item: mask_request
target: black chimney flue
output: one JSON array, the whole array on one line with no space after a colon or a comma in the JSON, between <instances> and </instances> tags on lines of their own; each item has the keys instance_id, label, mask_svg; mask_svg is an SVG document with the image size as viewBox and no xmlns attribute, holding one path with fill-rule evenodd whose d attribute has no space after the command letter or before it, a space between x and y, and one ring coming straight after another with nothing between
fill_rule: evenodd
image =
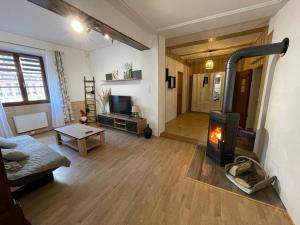
<instances>
[{"instance_id":1,"label":"black chimney flue","mask_svg":"<svg viewBox=\"0 0 300 225\"><path fill-rule=\"evenodd\" d=\"M241 59L251 57L263 56L275 54L284 54L286 53L289 46L289 38L285 38L282 42L254 47L246 48L238 50L231 55L227 63L226 71L225 76L225 81L224 98L223 102L222 111L224 113L228 113L232 111L233 96L234 90L236 71L236 63Z\"/></svg>"}]
</instances>

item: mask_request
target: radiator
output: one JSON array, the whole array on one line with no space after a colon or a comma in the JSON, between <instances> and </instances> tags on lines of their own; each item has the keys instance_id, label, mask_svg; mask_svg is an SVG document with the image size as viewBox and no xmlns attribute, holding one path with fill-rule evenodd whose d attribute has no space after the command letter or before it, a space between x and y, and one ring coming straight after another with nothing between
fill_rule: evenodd
<instances>
[{"instance_id":1,"label":"radiator","mask_svg":"<svg viewBox=\"0 0 300 225\"><path fill-rule=\"evenodd\" d=\"M40 112L38 113L30 114L15 116L13 118L18 135L19 133L23 133L28 131L32 131L38 129L48 127L48 121L46 112Z\"/></svg>"}]
</instances>

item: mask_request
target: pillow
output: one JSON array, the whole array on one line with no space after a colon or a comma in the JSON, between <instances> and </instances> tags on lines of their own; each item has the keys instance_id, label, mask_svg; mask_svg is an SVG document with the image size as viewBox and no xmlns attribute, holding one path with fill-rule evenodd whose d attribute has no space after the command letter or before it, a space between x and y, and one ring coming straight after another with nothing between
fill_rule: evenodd
<instances>
[{"instance_id":1,"label":"pillow","mask_svg":"<svg viewBox=\"0 0 300 225\"><path fill-rule=\"evenodd\" d=\"M18 145L15 143L9 142L6 138L0 137L0 148L8 149L10 148L14 148Z\"/></svg>"},{"instance_id":2,"label":"pillow","mask_svg":"<svg viewBox=\"0 0 300 225\"><path fill-rule=\"evenodd\" d=\"M29 158L29 155L26 153L25 152L14 149L3 149L2 152L3 159L10 161L21 161L26 159Z\"/></svg>"},{"instance_id":3,"label":"pillow","mask_svg":"<svg viewBox=\"0 0 300 225\"><path fill-rule=\"evenodd\" d=\"M11 161L8 161L4 160L4 162L5 170L9 172L14 172L21 169L23 167L20 163Z\"/></svg>"}]
</instances>

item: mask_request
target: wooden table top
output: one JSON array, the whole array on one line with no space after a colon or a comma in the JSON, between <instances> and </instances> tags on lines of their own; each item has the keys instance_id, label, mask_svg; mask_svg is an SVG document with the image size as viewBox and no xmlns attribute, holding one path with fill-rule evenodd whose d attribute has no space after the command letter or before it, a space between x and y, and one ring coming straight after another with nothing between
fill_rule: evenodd
<instances>
[{"instance_id":1,"label":"wooden table top","mask_svg":"<svg viewBox=\"0 0 300 225\"><path fill-rule=\"evenodd\" d=\"M105 131L102 129L97 128L81 124L77 123L75 124L73 124L58 128L55 129L55 131L69 136L78 139L82 139Z\"/></svg>"}]
</instances>

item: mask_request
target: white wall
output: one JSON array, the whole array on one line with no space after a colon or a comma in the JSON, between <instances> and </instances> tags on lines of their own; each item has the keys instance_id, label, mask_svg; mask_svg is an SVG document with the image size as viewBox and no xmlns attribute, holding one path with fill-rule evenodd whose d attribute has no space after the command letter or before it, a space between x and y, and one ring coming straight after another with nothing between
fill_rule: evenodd
<instances>
[{"instance_id":1,"label":"white wall","mask_svg":"<svg viewBox=\"0 0 300 225\"><path fill-rule=\"evenodd\" d=\"M189 78L190 68L187 66L169 57L166 57L166 68L169 68L169 75L171 76L175 76L177 80L178 71L179 72L183 72L183 90L182 109L182 113L186 112L188 110L189 96ZM177 116L177 88L172 89L168 89L167 82L165 82L166 92L166 116L166 122L176 118ZM177 86L178 82L176 82Z\"/></svg>"},{"instance_id":2,"label":"white wall","mask_svg":"<svg viewBox=\"0 0 300 225\"><path fill-rule=\"evenodd\" d=\"M299 191L300 183L299 176L300 178L300 137L300 133L299 129L300 123L300 106L298 98L300 95L300 36L299 24L300 0L291 0L272 18L269 29L274 30L273 37L273 43L281 41L284 37L290 37L290 46L287 53L284 57L278 59L276 64L276 57L270 57L269 64L267 82L272 83L266 117L265 126L265 133L264 140L256 147L263 148L265 158L265 167L270 174L278 176L279 182L279 190L281 198L293 220L296 224L300 225L300 209L299 205L300 199ZM264 115L262 111L259 123L263 123ZM269 90L265 88L265 96ZM265 87L269 86L266 83Z\"/></svg>"},{"instance_id":3,"label":"white wall","mask_svg":"<svg viewBox=\"0 0 300 225\"><path fill-rule=\"evenodd\" d=\"M158 46L153 46L151 50L143 51L139 51L122 43L118 43L111 46L90 52L90 58L92 70L96 80L96 87L99 91L102 88L106 89L111 88L113 95L125 95L132 96L133 102L134 104L139 106L143 117L147 118L148 122L153 130L153 135L158 135ZM142 70L142 81L109 82L105 82L105 74L110 73L116 69L122 69L122 65L127 62L133 62L133 70Z\"/></svg>"},{"instance_id":4,"label":"white wall","mask_svg":"<svg viewBox=\"0 0 300 225\"><path fill-rule=\"evenodd\" d=\"M49 50L58 50L63 52L63 60L68 86L71 101L80 101L84 100L83 75L90 75L90 72L86 52L76 49L46 42L13 34L4 32L0 32L0 50L17 51L29 54L39 54L41 55L44 51L31 48L23 47L16 45L3 43L3 41L27 46Z\"/></svg>"}]
</instances>

